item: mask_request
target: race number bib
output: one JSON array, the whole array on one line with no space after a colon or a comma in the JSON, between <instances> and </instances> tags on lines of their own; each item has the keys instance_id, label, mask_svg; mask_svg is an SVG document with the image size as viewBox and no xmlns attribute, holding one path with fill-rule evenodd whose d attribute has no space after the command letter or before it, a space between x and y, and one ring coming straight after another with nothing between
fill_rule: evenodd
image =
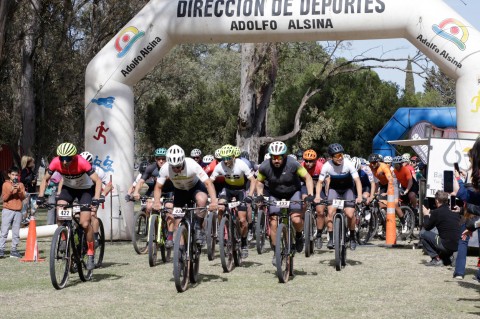
<instances>
[{"instance_id":1,"label":"race number bib","mask_svg":"<svg viewBox=\"0 0 480 319\"><path fill-rule=\"evenodd\" d=\"M73 210L72 208L68 208L58 207L57 212L57 219L60 220L71 220L73 215Z\"/></svg>"},{"instance_id":2,"label":"race number bib","mask_svg":"<svg viewBox=\"0 0 480 319\"><path fill-rule=\"evenodd\" d=\"M172 215L175 217L183 217L185 216L185 212L181 209L183 208L175 207L173 209Z\"/></svg>"},{"instance_id":3,"label":"race number bib","mask_svg":"<svg viewBox=\"0 0 480 319\"><path fill-rule=\"evenodd\" d=\"M232 202L228 203L229 210L230 209L231 209L239 206L240 204L240 202L238 201L234 202Z\"/></svg>"},{"instance_id":4,"label":"race number bib","mask_svg":"<svg viewBox=\"0 0 480 319\"><path fill-rule=\"evenodd\" d=\"M276 201L276 206L280 208L289 208L290 204L290 201L287 201L284 200L280 201Z\"/></svg>"},{"instance_id":5,"label":"race number bib","mask_svg":"<svg viewBox=\"0 0 480 319\"><path fill-rule=\"evenodd\" d=\"M344 200L336 199L334 199L332 203L332 206L335 208L339 209L343 209L344 207Z\"/></svg>"}]
</instances>

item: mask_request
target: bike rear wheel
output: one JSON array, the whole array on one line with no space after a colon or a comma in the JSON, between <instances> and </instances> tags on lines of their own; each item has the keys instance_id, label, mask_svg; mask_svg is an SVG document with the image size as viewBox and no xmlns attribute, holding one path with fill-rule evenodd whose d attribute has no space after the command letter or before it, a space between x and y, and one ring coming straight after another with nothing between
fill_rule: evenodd
<instances>
[{"instance_id":1,"label":"bike rear wheel","mask_svg":"<svg viewBox=\"0 0 480 319\"><path fill-rule=\"evenodd\" d=\"M241 251L241 236L240 227L238 223L239 222L234 222L232 226L233 232L233 236L232 240L233 248L232 246L233 251L234 263L236 267L241 266L242 262Z\"/></svg>"},{"instance_id":2,"label":"bike rear wheel","mask_svg":"<svg viewBox=\"0 0 480 319\"><path fill-rule=\"evenodd\" d=\"M161 227L160 236L161 236L159 245L161 256L162 262L166 263L170 260L171 256L171 248L167 248L166 245L168 231L167 224L165 219L159 217L159 219L161 223Z\"/></svg>"},{"instance_id":3,"label":"bike rear wheel","mask_svg":"<svg viewBox=\"0 0 480 319\"><path fill-rule=\"evenodd\" d=\"M200 261L201 247L195 244L192 250L192 255L190 259L190 261L189 278L191 283L194 284L198 282L198 278Z\"/></svg>"},{"instance_id":4,"label":"bike rear wheel","mask_svg":"<svg viewBox=\"0 0 480 319\"><path fill-rule=\"evenodd\" d=\"M68 235L68 229L64 226L60 226L54 233L51 244L49 265L51 282L55 289L59 290L64 288L68 280L70 266L71 260L72 252L69 241L67 241ZM64 249L60 249L62 245Z\"/></svg>"},{"instance_id":5,"label":"bike rear wheel","mask_svg":"<svg viewBox=\"0 0 480 319\"><path fill-rule=\"evenodd\" d=\"M206 234L207 252L207 256L210 261L214 260L215 256L215 249L217 237L217 213L215 212L209 212L207 216L206 227Z\"/></svg>"},{"instance_id":6,"label":"bike rear wheel","mask_svg":"<svg viewBox=\"0 0 480 319\"><path fill-rule=\"evenodd\" d=\"M255 231L256 243L256 247L258 254L262 254L265 250L266 228L266 218L265 213L264 211L259 209L257 213L256 220Z\"/></svg>"},{"instance_id":7,"label":"bike rear wheel","mask_svg":"<svg viewBox=\"0 0 480 319\"><path fill-rule=\"evenodd\" d=\"M150 216L149 223L150 227L148 235L148 258L150 267L152 267L156 266L157 260L158 250L157 233L160 221L160 219L158 215L153 214Z\"/></svg>"},{"instance_id":8,"label":"bike rear wheel","mask_svg":"<svg viewBox=\"0 0 480 319\"><path fill-rule=\"evenodd\" d=\"M77 246L77 270L81 281L85 282L91 280L93 274L93 270L88 270L86 266L88 261L88 257L87 252L88 248L87 244L86 235L83 229L75 228L78 235L79 240L79 244Z\"/></svg>"},{"instance_id":9,"label":"bike rear wheel","mask_svg":"<svg viewBox=\"0 0 480 319\"><path fill-rule=\"evenodd\" d=\"M356 230L356 236L357 242L361 245L366 244L372 238L375 233L376 215L375 217L371 210L362 209L357 216L358 220Z\"/></svg>"},{"instance_id":10,"label":"bike rear wheel","mask_svg":"<svg viewBox=\"0 0 480 319\"><path fill-rule=\"evenodd\" d=\"M231 272L235 267L233 255L232 233L231 233L229 225L230 221L229 217L223 216L219 226L218 232L219 244L219 249L222 267L225 273Z\"/></svg>"},{"instance_id":11,"label":"bike rear wheel","mask_svg":"<svg viewBox=\"0 0 480 319\"><path fill-rule=\"evenodd\" d=\"M344 246L343 240L343 230L342 219L340 218L335 218L334 223L334 235L335 257L335 267L337 271L340 271L342 267L342 246Z\"/></svg>"},{"instance_id":12,"label":"bike rear wheel","mask_svg":"<svg viewBox=\"0 0 480 319\"><path fill-rule=\"evenodd\" d=\"M181 225L178 229L176 234L174 243L173 266L173 272L175 284L176 288L178 292L184 292L188 288L189 276L189 269L190 263L188 259L187 248L188 250L188 231L185 225Z\"/></svg>"},{"instance_id":13,"label":"bike rear wheel","mask_svg":"<svg viewBox=\"0 0 480 319\"><path fill-rule=\"evenodd\" d=\"M400 239L405 240L409 238L413 235L413 233L415 226L415 216L413 210L408 206L401 206L400 208L402 211L404 215L405 223L407 230L406 232L402 233L402 227L401 223L398 224L401 224L397 228L398 232L397 232Z\"/></svg>"},{"instance_id":14,"label":"bike rear wheel","mask_svg":"<svg viewBox=\"0 0 480 319\"><path fill-rule=\"evenodd\" d=\"M95 249L95 268L98 268L102 266L103 258L104 258L105 244L105 237L104 226L102 220L98 217L99 226L98 241L98 245Z\"/></svg>"},{"instance_id":15,"label":"bike rear wheel","mask_svg":"<svg viewBox=\"0 0 480 319\"><path fill-rule=\"evenodd\" d=\"M290 245L290 239L288 235L288 230L285 224L279 224L278 227L276 237L276 248L275 246L276 266L277 270L276 273L280 283L284 283L288 282L290 274L293 270L291 266Z\"/></svg>"},{"instance_id":16,"label":"bike rear wheel","mask_svg":"<svg viewBox=\"0 0 480 319\"><path fill-rule=\"evenodd\" d=\"M147 217L145 212L140 211L135 214L134 221L134 227L132 233L132 243L135 250L137 254L145 254L148 249L148 222Z\"/></svg>"},{"instance_id":17,"label":"bike rear wheel","mask_svg":"<svg viewBox=\"0 0 480 319\"><path fill-rule=\"evenodd\" d=\"M310 209L309 209L305 212L304 223L304 227L305 249L305 257L309 257L313 254L314 250L314 245L315 237L314 239L315 228L316 226L315 219Z\"/></svg>"}]
</instances>

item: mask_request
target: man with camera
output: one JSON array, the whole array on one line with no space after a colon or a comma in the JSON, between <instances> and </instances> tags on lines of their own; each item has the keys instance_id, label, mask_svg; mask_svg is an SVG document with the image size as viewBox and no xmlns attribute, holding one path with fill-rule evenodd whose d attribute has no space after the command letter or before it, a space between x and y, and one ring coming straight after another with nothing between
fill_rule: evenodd
<instances>
[{"instance_id":1,"label":"man with camera","mask_svg":"<svg viewBox=\"0 0 480 319\"><path fill-rule=\"evenodd\" d=\"M420 232L420 237L424 250L431 258L431 261L425 265L427 266L441 266L445 264L447 265L451 263L450 257L458 249L458 241L460 237L460 215L451 211L448 205L450 196L447 192L438 190L435 195L435 204L437 208L431 210L424 206L423 205L424 225L425 229ZM431 231L435 227L437 228L438 234Z\"/></svg>"},{"instance_id":2,"label":"man with camera","mask_svg":"<svg viewBox=\"0 0 480 319\"><path fill-rule=\"evenodd\" d=\"M4 258L4 252L9 228L12 227L12 247L10 253L10 257L15 258L19 258L21 257L17 250L17 246L20 240L20 229L22 217L22 202L26 197L25 188L23 184L18 181L19 169L13 166L8 172L9 180L5 181L2 186L2 195L3 203L2 218L0 242L0 258Z\"/></svg>"}]
</instances>

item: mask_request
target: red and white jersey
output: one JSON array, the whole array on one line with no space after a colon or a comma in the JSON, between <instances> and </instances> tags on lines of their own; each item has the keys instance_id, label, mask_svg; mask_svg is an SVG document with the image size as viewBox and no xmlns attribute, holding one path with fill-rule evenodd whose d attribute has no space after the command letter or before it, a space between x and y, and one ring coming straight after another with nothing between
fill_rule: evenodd
<instances>
[{"instance_id":1,"label":"red and white jersey","mask_svg":"<svg viewBox=\"0 0 480 319\"><path fill-rule=\"evenodd\" d=\"M196 161L192 159L187 157L183 165L183 169L178 173L173 171L169 163L165 163L161 168L157 179L157 183L164 185L168 177L171 180L175 188L183 190L189 190L193 188L199 180L204 182L208 179L208 175L203 169Z\"/></svg>"},{"instance_id":2,"label":"red and white jersey","mask_svg":"<svg viewBox=\"0 0 480 319\"><path fill-rule=\"evenodd\" d=\"M48 172L51 176L55 172L59 172L63 177L63 185L75 189L86 189L91 188L94 184L90 177L95 171L89 162L79 155L75 155L72 160L68 167L63 167L58 156L53 159L50 164L48 168Z\"/></svg>"}]
</instances>

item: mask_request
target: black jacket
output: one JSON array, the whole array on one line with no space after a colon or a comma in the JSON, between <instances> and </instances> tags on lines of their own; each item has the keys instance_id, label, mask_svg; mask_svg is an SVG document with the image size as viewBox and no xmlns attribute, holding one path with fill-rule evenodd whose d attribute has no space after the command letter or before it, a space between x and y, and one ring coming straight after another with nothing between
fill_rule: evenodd
<instances>
[{"instance_id":1,"label":"black jacket","mask_svg":"<svg viewBox=\"0 0 480 319\"><path fill-rule=\"evenodd\" d=\"M460 222L461 216L458 214L451 211L447 205L443 205L438 208L430 211L430 216L424 216L424 220L425 228L427 231L432 229L436 227L443 246L447 249L453 252L457 250L458 246L458 242L461 234L460 229Z\"/></svg>"}]
</instances>

